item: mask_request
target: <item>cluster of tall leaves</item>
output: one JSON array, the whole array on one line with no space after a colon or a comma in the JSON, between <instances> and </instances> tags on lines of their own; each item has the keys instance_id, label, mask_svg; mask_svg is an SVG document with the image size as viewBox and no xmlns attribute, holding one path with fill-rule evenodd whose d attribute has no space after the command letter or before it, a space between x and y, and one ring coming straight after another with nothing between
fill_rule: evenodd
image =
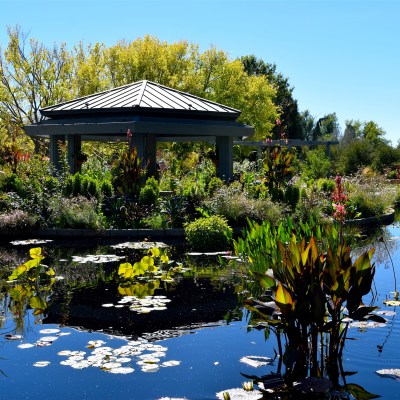
<instances>
[{"instance_id":1,"label":"cluster of tall leaves","mask_svg":"<svg viewBox=\"0 0 400 400\"><path fill-rule=\"evenodd\" d=\"M313 360L314 371L316 375L318 346L316 336L326 332L329 336L329 360L337 360L344 341L344 333L342 324L346 307L348 316L354 319L363 319L375 308L363 306L362 297L370 292L375 269L372 259L374 248L361 254L357 259L353 261L350 247L345 244L335 225L321 226L312 222L295 227L289 218L285 223L273 227L268 223L260 225L251 223L244 237L235 242L235 251L259 283L263 290L245 301L246 307L269 325L284 329L287 339L286 360L291 360L303 353L304 360ZM303 363L288 362L287 366L289 370Z\"/></svg>"}]
</instances>

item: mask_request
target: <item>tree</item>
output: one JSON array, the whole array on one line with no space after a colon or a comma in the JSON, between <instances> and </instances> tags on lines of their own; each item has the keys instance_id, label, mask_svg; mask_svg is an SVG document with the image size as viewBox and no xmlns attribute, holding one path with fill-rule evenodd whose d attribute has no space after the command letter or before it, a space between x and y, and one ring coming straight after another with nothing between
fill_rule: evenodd
<instances>
[{"instance_id":1,"label":"tree","mask_svg":"<svg viewBox=\"0 0 400 400\"><path fill-rule=\"evenodd\" d=\"M212 46L201 54L197 46L184 41L170 44L148 35L130 42L122 41L108 48L101 43L85 46L82 42L71 52L67 51L64 44L59 48L55 45L49 49L31 38L29 51L25 47L26 37L18 27L9 30L10 42L4 54L0 55L1 80L0 89L0 106L4 113L11 115L19 125L36 122L41 119L39 110L44 107L68 100L75 96L83 96L122 85L145 79L215 101L242 110L240 121L254 126L259 139L269 135L278 116L278 110L273 100L277 92L264 76L250 76L245 72L241 61L229 59L227 53Z\"/></svg>"},{"instance_id":2,"label":"tree","mask_svg":"<svg viewBox=\"0 0 400 400\"><path fill-rule=\"evenodd\" d=\"M312 140L338 140L340 135L340 128L336 114L337 113L332 113L326 115L318 120L313 130L312 136Z\"/></svg>"},{"instance_id":3,"label":"tree","mask_svg":"<svg viewBox=\"0 0 400 400\"><path fill-rule=\"evenodd\" d=\"M10 40L7 48L4 52L0 51L0 77L1 81L0 92L0 114L6 114L19 126L28 123L34 123L41 120L40 109L47 106L70 99L74 94L71 89L73 66L71 55L63 44L59 47L55 45L51 48L47 48L32 38L29 42L29 49L27 49L27 37L18 26L8 30Z\"/></svg>"},{"instance_id":4,"label":"tree","mask_svg":"<svg viewBox=\"0 0 400 400\"><path fill-rule=\"evenodd\" d=\"M345 122L346 126L344 135L341 142L345 143L352 140L361 139L365 139L370 142L374 144L383 143L387 144L387 140L384 139L385 132L376 122L372 121L366 121L362 122L358 120L347 120Z\"/></svg>"},{"instance_id":5,"label":"tree","mask_svg":"<svg viewBox=\"0 0 400 400\"><path fill-rule=\"evenodd\" d=\"M293 87L290 86L288 79L276 71L276 65L266 63L262 60L256 58L253 54L239 58L244 67L244 69L249 76L265 76L270 84L276 89L276 95L274 99L274 103L277 107L280 113L281 126L275 126L273 130L273 137L279 139L281 131L285 132L287 138L304 138L301 123L301 117L299 113L297 101L293 97Z\"/></svg>"},{"instance_id":6,"label":"tree","mask_svg":"<svg viewBox=\"0 0 400 400\"><path fill-rule=\"evenodd\" d=\"M311 114L309 110L306 110L300 113L300 124L302 132L302 135L301 135L304 140L312 140L313 138L313 131L315 127L315 119Z\"/></svg>"}]
</instances>

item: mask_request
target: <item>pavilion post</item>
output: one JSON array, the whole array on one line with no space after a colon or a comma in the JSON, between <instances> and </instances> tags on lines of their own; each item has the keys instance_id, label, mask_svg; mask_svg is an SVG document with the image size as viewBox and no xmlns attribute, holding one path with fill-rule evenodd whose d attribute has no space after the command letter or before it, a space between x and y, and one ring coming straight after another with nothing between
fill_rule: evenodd
<instances>
[{"instance_id":1,"label":"pavilion post","mask_svg":"<svg viewBox=\"0 0 400 400\"><path fill-rule=\"evenodd\" d=\"M74 173L80 172L81 162L80 158L81 154L81 135L67 135L68 147L68 162L71 174L76 174Z\"/></svg>"},{"instance_id":2,"label":"pavilion post","mask_svg":"<svg viewBox=\"0 0 400 400\"><path fill-rule=\"evenodd\" d=\"M50 160L56 171L61 171L62 169L62 165L60 151L60 146L66 145L65 144L65 135L51 135L50 138Z\"/></svg>"},{"instance_id":3,"label":"pavilion post","mask_svg":"<svg viewBox=\"0 0 400 400\"><path fill-rule=\"evenodd\" d=\"M156 136L153 134L147 134L146 137L146 151L145 160L147 168L147 175L150 176L156 176L157 172L156 155Z\"/></svg>"},{"instance_id":4,"label":"pavilion post","mask_svg":"<svg viewBox=\"0 0 400 400\"><path fill-rule=\"evenodd\" d=\"M233 136L217 136L216 139L217 166L217 176L226 182L233 179Z\"/></svg>"}]
</instances>

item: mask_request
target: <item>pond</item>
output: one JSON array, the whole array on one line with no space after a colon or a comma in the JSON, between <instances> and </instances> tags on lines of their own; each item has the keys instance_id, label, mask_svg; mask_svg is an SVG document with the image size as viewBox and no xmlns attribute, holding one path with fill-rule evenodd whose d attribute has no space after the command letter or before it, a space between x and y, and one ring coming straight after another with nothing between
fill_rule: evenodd
<instances>
[{"instance_id":1,"label":"pond","mask_svg":"<svg viewBox=\"0 0 400 400\"><path fill-rule=\"evenodd\" d=\"M31 300L24 303L16 301L9 284L2 283L1 316L0 390L11 399L111 399L121 397L129 399L216 399L216 394L234 388L241 388L246 379L240 374L261 375L276 372L278 360L274 358L277 345L274 335L266 338L263 331L248 329L248 316L238 300L243 289L241 271L221 266L216 255L182 257L180 271L159 282L144 282L140 285L122 285L113 278L119 264L129 257L134 257L135 251L124 247L104 245L94 248L85 247L81 244L67 247L51 242L39 244L17 244L3 247L0 251L2 265L14 267L29 258L29 248L40 246L46 251L45 263L52 266L56 272L56 280L42 290L46 299L46 307ZM400 323L396 307L383 304L394 290L394 272L384 244L378 241L375 257L377 268L373 293L365 299L366 303L373 301L388 322L380 327L354 326L349 329L343 356L343 369L350 373L346 380L385 399L400 398L400 381L377 375L376 370L400 368ZM383 229L397 274L400 261L400 228L394 225ZM121 257L110 262L99 256L105 254ZM135 303L137 298L146 299L142 304ZM87 254L98 256L82 259Z\"/></svg>"}]
</instances>

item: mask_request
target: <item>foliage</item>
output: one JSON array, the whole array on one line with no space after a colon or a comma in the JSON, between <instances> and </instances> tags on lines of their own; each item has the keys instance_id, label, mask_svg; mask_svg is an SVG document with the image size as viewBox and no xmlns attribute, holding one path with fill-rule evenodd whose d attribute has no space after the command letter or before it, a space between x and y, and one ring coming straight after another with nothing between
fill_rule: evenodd
<instances>
[{"instance_id":1,"label":"foliage","mask_svg":"<svg viewBox=\"0 0 400 400\"><path fill-rule=\"evenodd\" d=\"M131 279L145 274L149 274L153 275L158 272L159 268L163 265L168 264L169 258L165 251L155 247L154 247L148 251L148 255L144 256L141 260L133 264L128 262L120 264L118 271L119 276L125 279Z\"/></svg>"},{"instance_id":2,"label":"foliage","mask_svg":"<svg viewBox=\"0 0 400 400\"><path fill-rule=\"evenodd\" d=\"M246 307L267 326L283 330L286 340L285 354L280 354L286 367L286 379L289 383L309 375L317 377L319 373L318 360L319 346L318 335L329 335L329 345L327 353L328 372L335 384L337 376L337 363L343 347L346 329L343 330L344 306L352 319L364 319L374 308L363 306L362 297L370 292L375 269L371 261L374 249L364 252L354 262L350 253L350 247L341 241L338 231L334 226L321 226L312 222L295 227L289 218L286 223L278 226L251 224L243 239L234 242L235 252L245 264L250 272L267 292L255 300L251 298L244 302Z\"/></svg>"},{"instance_id":3,"label":"foliage","mask_svg":"<svg viewBox=\"0 0 400 400\"><path fill-rule=\"evenodd\" d=\"M164 198L161 202L160 207L160 212L164 217L167 223L168 227L173 228L178 228L182 227L184 222L187 215L186 213L187 203L184 197L179 195L171 195L173 196L168 196Z\"/></svg>"},{"instance_id":4,"label":"foliage","mask_svg":"<svg viewBox=\"0 0 400 400\"><path fill-rule=\"evenodd\" d=\"M216 215L205 218L199 218L192 222L185 225L185 236L188 243L193 249L200 251L213 251L217 250L220 251L226 249L230 244L232 237L232 230L225 219L217 215Z\"/></svg>"},{"instance_id":5,"label":"foliage","mask_svg":"<svg viewBox=\"0 0 400 400\"><path fill-rule=\"evenodd\" d=\"M248 196L234 182L228 187L224 187L218 190L211 199L205 202L205 203L212 213L220 215L226 218L230 224L237 226L245 226L247 223L247 219L254 220L260 222L264 220L270 221L273 223L277 222L281 217L283 211L280 205L272 202L270 198L265 198L255 199Z\"/></svg>"},{"instance_id":6,"label":"foliage","mask_svg":"<svg viewBox=\"0 0 400 400\"><path fill-rule=\"evenodd\" d=\"M31 215L24 211L20 210L14 209L0 214L0 230L5 231L26 232L33 229L37 227L37 216Z\"/></svg>"},{"instance_id":7,"label":"foliage","mask_svg":"<svg viewBox=\"0 0 400 400\"><path fill-rule=\"evenodd\" d=\"M265 177L265 182L270 192L274 189L282 189L285 183L290 180L293 175L294 171L293 161L294 157L294 152L285 147L277 146L275 148L269 149L263 161L263 165Z\"/></svg>"},{"instance_id":8,"label":"foliage","mask_svg":"<svg viewBox=\"0 0 400 400\"><path fill-rule=\"evenodd\" d=\"M267 63L260 59L257 59L253 54L239 58L246 72L250 76L265 76L270 83L276 88L276 95L274 98L274 103L280 111L280 120L282 121L283 127L289 138L303 138L300 123L300 119L297 101L293 97L293 87L289 85L289 80L276 71L276 65ZM276 138L280 138L280 131L275 127L273 130L272 136Z\"/></svg>"},{"instance_id":9,"label":"foliage","mask_svg":"<svg viewBox=\"0 0 400 400\"><path fill-rule=\"evenodd\" d=\"M133 147L119 152L118 157L114 162L111 169L112 179L114 190L122 195L130 197L137 197L144 180L145 172L142 165L142 162L138 156L137 149Z\"/></svg>"},{"instance_id":10,"label":"foliage","mask_svg":"<svg viewBox=\"0 0 400 400\"><path fill-rule=\"evenodd\" d=\"M396 188L388 184L384 178L379 176L374 176L370 177L359 174L353 178L348 180L348 192L350 193L349 202L350 206L354 208L355 211L360 214L360 217L382 216L391 207L395 204L398 194Z\"/></svg>"},{"instance_id":11,"label":"foliage","mask_svg":"<svg viewBox=\"0 0 400 400\"><path fill-rule=\"evenodd\" d=\"M150 206L156 204L159 196L159 184L157 180L153 177L149 177L146 181L145 186L141 188L139 195L139 203L142 204Z\"/></svg>"},{"instance_id":12,"label":"foliage","mask_svg":"<svg viewBox=\"0 0 400 400\"><path fill-rule=\"evenodd\" d=\"M322 178L327 178L332 168L331 162L325 152L323 147L318 147L311 150L306 151L306 158L302 166L302 178L306 180L316 180Z\"/></svg>"},{"instance_id":13,"label":"foliage","mask_svg":"<svg viewBox=\"0 0 400 400\"><path fill-rule=\"evenodd\" d=\"M81 196L76 196L78 197L59 199L53 199L53 200L50 206L51 214L51 221L54 227L65 229L66 228L78 228L99 229L103 228L104 223L103 220L103 216L97 212L97 201L93 199L90 200Z\"/></svg>"},{"instance_id":14,"label":"foliage","mask_svg":"<svg viewBox=\"0 0 400 400\"><path fill-rule=\"evenodd\" d=\"M276 91L264 76L248 76L239 60L231 60L226 52L211 47L200 53L198 46L184 41L169 44L149 35L130 42L122 41L108 48L102 43L90 44L86 46L82 43L68 51L65 44L48 48L34 39L30 39L30 49L25 46L28 37L17 27L9 30L10 43L4 53L0 55L0 70L2 78L0 92L0 108L11 114L20 126L26 121L35 122L40 120L39 108L68 100L74 96L82 97L99 91L145 79L221 103L243 111L239 121L255 126L257 134L264 136L271 130L278 115L273 99Z\"/></svg>"},{"instance_id":15,"label":"foliage","mask_svg":"<svg viewBox=\"0 0 400 400\"><path fill-rule=\"evenodd\" d=\"M27 121L33 123L42 120L39 110L44 107L70 99L73 94L71 81L72 75L73 60L65 44L58 46L54 44L52 48L48 48L34 39L29 39L29 49L27 43L27 35L18 27L8 29L9 43L4 53L0 53L0 74L1 78L0 95L0 111L9 114L20 126Z\"/></svg>"},{"instance_id":16,"label":"foliage","mask_svg":"<svg viewBox=\"0 0 400 400\"><path fill-rule=\"evenodd\" d=\"M34 281L39 278L39 275L43 273L48 276L54 276L55 274L54 270L45 266L40 262L45 258L40 247L36 248L31 248L29 252L31 259L16 268L9 277L8 280L30 281Z\"/></svg>"},{"instance_id":17,"label":"foliage","mask_svg":"<svg viewBox=\"0 0 400 400\"><path fill-rule=\"evenodd\" d=\"M349 175L354 174L361 169L372 164L374 151L374 145L366 139L361 139L353 142L347 145L339 146L338 150L338 163L337 167L339 172L343 175Z\"/></svg>"}]
</instances>

